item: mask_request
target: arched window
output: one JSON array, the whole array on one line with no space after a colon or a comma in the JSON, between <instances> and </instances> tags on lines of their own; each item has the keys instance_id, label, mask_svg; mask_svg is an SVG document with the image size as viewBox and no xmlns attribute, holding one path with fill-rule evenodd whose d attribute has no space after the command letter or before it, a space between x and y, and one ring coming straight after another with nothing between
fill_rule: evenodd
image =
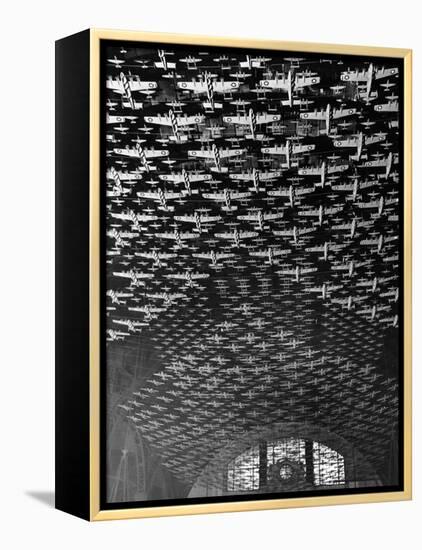
<instances>
[{"instance_id":1,"label":"arched window","mask_svg":"<svg viewBox=\"0 0 422 550\"><path fill-rule=\"evenodd\" d=\"M258 490L272 483L276 483L289 489L300 483L315 487L342 485L345 481L345 474L344 457L336 451L320 442L306 439L294 438L285 438L267 442L263 442L250 448L239 455L228 464L227 471L227 491L249 491Z\"/></svg>"}]
</instances>

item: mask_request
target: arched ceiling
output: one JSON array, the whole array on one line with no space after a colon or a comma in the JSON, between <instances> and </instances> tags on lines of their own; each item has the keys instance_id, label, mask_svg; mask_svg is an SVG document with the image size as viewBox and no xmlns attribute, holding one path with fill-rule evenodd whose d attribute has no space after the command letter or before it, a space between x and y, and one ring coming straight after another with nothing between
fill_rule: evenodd
<instances>
[{"instance_id":1,"label":"arched ceiling","mask_svg":"<svg viewBox=\"0 0 422 550\"><path fill-rule=\"evenodd\" d=\"M399 409L398 337L399 333L399 202L401 178L398 93L401 77L397 63L328 57L252 52L248 58L242 51L166 46L165 51L121 45L107 48L106 201L107 338L106 367L113 403L109 415L122 415L138 429L175 477L192 485L212 456L247 432L282 422L308 423L324 427L351 442L378 471L385 466L392 434L397 428ZM130 374L124 385L117 382L125 372Z\"/></svg>"}]
</instances>

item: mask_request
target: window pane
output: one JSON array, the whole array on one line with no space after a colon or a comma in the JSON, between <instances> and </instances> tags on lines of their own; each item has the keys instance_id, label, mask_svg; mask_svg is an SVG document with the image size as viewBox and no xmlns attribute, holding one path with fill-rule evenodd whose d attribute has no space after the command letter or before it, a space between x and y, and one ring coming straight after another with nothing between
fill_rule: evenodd
<instances>
[{"instance_id":1,"label":"window pane","mask_svg":"<svg viewBox=\"0 0 422 550\"><path fill-rule=\"evenodd\" d=\"M341 484L345 482L344 458L340 454L319 442L314 442L313 445L314 473L315 485L330 485Z\"/></svg>"}]
</instances>

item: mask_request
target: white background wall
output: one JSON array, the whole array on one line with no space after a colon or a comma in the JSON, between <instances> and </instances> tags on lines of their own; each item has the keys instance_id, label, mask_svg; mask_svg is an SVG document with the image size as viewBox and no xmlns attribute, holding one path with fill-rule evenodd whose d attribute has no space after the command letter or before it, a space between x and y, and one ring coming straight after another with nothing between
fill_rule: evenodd
<instances>
[{"instance_id":1,"label":"white background wall","mask_svg":"<svg viewBox=\"0 0 422 550\"><path fill-rule=\"evenodd\" d=\"M414 48L414 196L415 214L414 237L415 308L414 323L414 366L415 424L417 429L421 418L420 392L420 296L417 283L421 258L419 241L422 225L417 208L421 204L420 175L421 130L419 97L421 86L421 23L416 1L366 0L300 0L288 2L267 0L98 0L84 1L11 0L3 2L0 11L0 183L1 265L0 308L1 314L0 377L0 544L5 548L58 548L62 550L88 547L160 549L259 548L398 549L421 548L421 498L420 466L415 473L415 500L411 502L319 508L90 524L56 511L45 503L52 500L53 482L53 418L54 318L53 314L54 174L54 40L89 27L97 27L305 41L364 44ZM415 465L420 457L420 438L415 435Z\"/></svg>"}]
</instances>

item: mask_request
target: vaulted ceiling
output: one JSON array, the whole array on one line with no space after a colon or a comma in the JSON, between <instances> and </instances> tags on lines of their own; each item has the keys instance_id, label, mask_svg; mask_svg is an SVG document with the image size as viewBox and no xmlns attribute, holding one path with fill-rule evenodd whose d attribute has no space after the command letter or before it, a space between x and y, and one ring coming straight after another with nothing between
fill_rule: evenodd
<instances>
[{"instance_id":1,"label":"vaulted ceiling","mask_svg":"<svg viewBox=\"0 0 422 550\"><path fill-rule=\"evenodd\" d=\"M399 226L401 177L400 136L400 66L391 60L368 62L353 58L294 54L283 52L247 52L231 49L166 46L159 50L122 44L107 47L105 68L106 90L105 196L107 247L104 258L107 274L106 289L107 369L110 420L123 416L145 439L169 471L183 483L193 484L211 458L227 445L254 430L282 422L318 425L350 441L378 472L383 471L398 426L399 410L400 255Z\"/></svg>"}]
</instances>

